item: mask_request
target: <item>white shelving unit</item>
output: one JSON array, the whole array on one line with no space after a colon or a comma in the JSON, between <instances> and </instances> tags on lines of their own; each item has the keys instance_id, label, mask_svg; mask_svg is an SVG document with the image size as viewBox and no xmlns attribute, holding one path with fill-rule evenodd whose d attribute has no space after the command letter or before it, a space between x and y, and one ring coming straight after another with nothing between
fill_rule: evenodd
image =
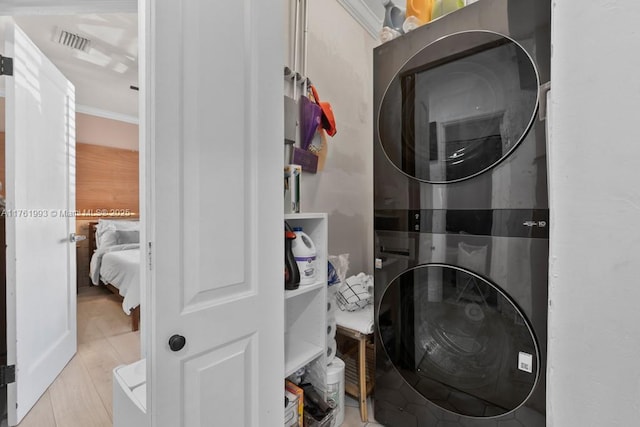
<instances>
[{"instance_id":1,"label":"white shelving unit","mask_svg":"<svg viewBox=\"0 0 640 427\"><path fill-rule=\"evenodd\" d=\"M327 291L328 233L328 224L327 213L301 213L299 214L285 214L285 221L292 227L302 227L304 232L312 239L317 251L317 282L311 285L301 286L295 290L285 290L285 378L305 366L312 365L315 373L313 383L319 390L324 390L326 383L326 369Z\"/></svg>"}]
</instances>

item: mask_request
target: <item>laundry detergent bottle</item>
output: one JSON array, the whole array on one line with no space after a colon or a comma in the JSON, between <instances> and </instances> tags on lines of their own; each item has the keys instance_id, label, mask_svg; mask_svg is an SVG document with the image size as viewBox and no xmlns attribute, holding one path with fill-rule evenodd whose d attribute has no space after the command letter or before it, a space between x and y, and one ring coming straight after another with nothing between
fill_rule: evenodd
<instances>
[{"instance_id":1,"label":"laundry detergent bottle","mask_svg":"<svg viewBox=\"0 0 640 427\"><path fill-rule=\"evenodd\" d=\"M431 14L432 14L433 0L406 0L406 18L403 25L404 32L406 33L428 22L432 19Z\"/></svg>"},{"instance_id":2,"label":"laundry detergent bottle","mask_svg":"<svg viewBox=\"0 0 640 427\"><path fill-rule=\"evenodd\" d=\"M285 290L293 290L298 289L300 282L300 275L295 258L292 251L292 243L297 237L288 224L285 221L285 262L284 266L285 284Z\"/></svg>"},{"instance_id":3,"label":"laundry detergent bottle","mask_svg":"<svg viewBox=\"0 0 640 427\"><path fill-rule=\"evenodd\" d=\"M385 42L391 40L400 36L403 32L402 26L405 19L404 11L395 5L392 0L382 0L383 5L385 8L385 15L382 29L380 33L380 41Z\"/></svg>"},{"instance_id":4,"label":"laundry detergent bottle","mask_svg":"<svg viewBox=\"0 0 640 427\"><path fill-rule=\"evenodd\" d=\"M294 227L293 230L296 236L296 237L292 242L292 250L300 275L300 286L315 284L317 278L317 253L315 245L309 236L303 232L303 227Z\"/></svg>"},{"instance_id":5,"label":"laundry detergent bottle","mask_svg":"<svg viewBox=\"0 0 640 427\"><path fill-rule=\"evenodd\" d=\"M398 32L402 33L402 25L404 21L405 17L404 11L397 7L392 0L382 0L383 5L385 8L385 16L383 22L383 27L388 27Z\"/></svg>"},{"instance_id":6,"label":"laundry detergent bottle","mask_svg":"<svg viewBox=\"0 0 640 427\"><path fill-rule=\"evenodd\" d=\"M465 0L434 0L431 19L435 19L438 18L465 6Z\"/></svg>"}]
</instances>

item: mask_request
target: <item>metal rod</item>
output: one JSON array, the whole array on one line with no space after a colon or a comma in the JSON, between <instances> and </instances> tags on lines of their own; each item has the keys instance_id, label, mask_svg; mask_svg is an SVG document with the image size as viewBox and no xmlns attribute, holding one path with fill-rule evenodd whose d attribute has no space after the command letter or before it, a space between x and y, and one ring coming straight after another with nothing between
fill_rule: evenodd
<instances>
[{"instance_id":1,"label":"metal rod","mask_svg":"<svg viewBox=\"0 0 640 427\"><path fill-rule=\"evenodd\" d=\"M303 95L306 96L308 92L308 78L307 61L308 57L307 53L308 39L308 19L309 15L308 8L308 0L304 0L304 31L303 35L304 39L303 50L303 75L305 76L304 83L303 91Z\"/></svg>"},{"instance_id":2,"label":"metal rod","mask_svg":"<svg viewBox=\"0 0 640 427\"><path fill-rule=\"evenodd\" d=\"M294 40L294 47L293 45L294 53L294 61L293 65L294 77L293 98L297 103L297 74L296 70L298 69L298 48L299 26L299 10L300 0L295 0L295 17Z\"/></svg>"}]
</instances>

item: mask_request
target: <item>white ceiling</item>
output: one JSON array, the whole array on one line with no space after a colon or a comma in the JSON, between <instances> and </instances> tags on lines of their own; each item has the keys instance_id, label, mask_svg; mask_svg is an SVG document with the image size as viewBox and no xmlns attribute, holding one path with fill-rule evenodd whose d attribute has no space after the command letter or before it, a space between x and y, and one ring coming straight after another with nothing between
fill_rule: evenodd
<instances>
[{"instance_id":1,"label":"white ceiling","mask_svg":"<svg viewBox=\"0 0 640 427\"><path fill-rule=\"evenodd\" d=\"M136 13L138 0L2 0L0 3L0 15L40 15L63 14L102 13Z\"/></svg>"},{"instance_id":2,"label":"white ceiling","mask_svg":"<svg viewBox=\"0 0 640 427\"><path fill-rule=\"evenodd\" d=\"M133 122L137 121L138 113L138 91L130 89L130 85L138 86L138 56L137 15L129 13L109 14L59 15L23 15L14 17L16 22L42 51L76 87L76 101L78 111ZM91 40L88 50L84 52L57 43L57 32L61 29L85 37Z\"/></svg>"},{"instance_id":3,"label":"white ceiling","mask_svg":"<svg viewBox=\"0 0 640 427\"><path fill-rule=\"evenodd\" d=\"M137 124L139 91L130 90L131 85L138 86L138 45L136 0L0 0L0 15L14 15L15 21L76 87L76 99L78 111ZM376 39L384 14L384 8L380 0L338 0ZM60 28L92 40L88 52L78 51L55 43L56 33ZM4 47L0 43L0 54ZM128 13L107 13L113 11Z\"/></svg>"}]
</instances>

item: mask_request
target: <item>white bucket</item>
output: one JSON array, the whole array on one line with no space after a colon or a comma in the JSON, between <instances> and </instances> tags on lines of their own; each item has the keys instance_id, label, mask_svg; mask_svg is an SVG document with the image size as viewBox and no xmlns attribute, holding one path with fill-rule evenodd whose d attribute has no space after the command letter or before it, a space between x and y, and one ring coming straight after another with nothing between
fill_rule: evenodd
<instances>
[{"instance_id":1,"label":"white bucket","mask_svg":"<svg viewBox=\"0 0 640 427\"><path fill-rule=\"evenodd\" d=\"M338 427L343 423L345 410L344 402L345 392L345 364L340 358L334 358L332 363L327 366L327 400L330 404L335 405L334 415L334 422L331 426Z\"/></svg>"}]
</instances>

